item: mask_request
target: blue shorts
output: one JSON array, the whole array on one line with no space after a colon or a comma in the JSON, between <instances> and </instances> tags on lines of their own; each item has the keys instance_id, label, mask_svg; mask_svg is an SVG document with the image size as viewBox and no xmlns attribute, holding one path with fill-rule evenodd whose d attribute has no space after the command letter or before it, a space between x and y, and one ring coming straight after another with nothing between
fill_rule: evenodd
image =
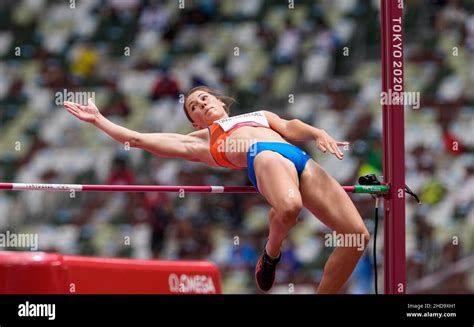
<instances>
[{"instance_id":1,"label":"blue shorts","mask_svg":"<svg viewBox=\"0 0 474 327\"><path fill-rule=\"evenodd\" d=\"M311 158L306 152L295 146L291 144L279 142L256 142L249 147L247 154L248 175L250 180L257 190L258 190L256 177L254 169L254 160L257 155L261 152L266 150L270 150L278 153L293 162L297 171L299 178L305 167L307 161L311 159Z\"/></svg>"}]
</instances>

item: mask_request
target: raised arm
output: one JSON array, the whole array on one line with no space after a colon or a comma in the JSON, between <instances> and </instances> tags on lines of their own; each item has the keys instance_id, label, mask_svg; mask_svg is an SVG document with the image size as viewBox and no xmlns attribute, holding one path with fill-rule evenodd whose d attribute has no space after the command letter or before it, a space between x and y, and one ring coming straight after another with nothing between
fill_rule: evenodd
<instances>
[{"instance_id":1,"label":"raised arm","mask_svg":"<svg viewBox=\"0 0 474 327\"><path fill-rule=\"evenodd\" d=\"M348 144L348 142L335 141L331 136L322 129L319 129L305 123L298 119L286 120L273 113L268 111L263 111L269 122L270 127L284 137L291 141L304 141L315 140L319 149L324 152L328 151L336 156L337 158L341 159L345 156L339 148L339 146L344 146Z\"/></svg>"},{"instance_id":2,"label":"raised arm","mask_svg":"<svg viewBox=\"0 0 474 327\"><path fill-rule=\"evenodd\" d=\"M163 157L172 157L185 159L191 161L202 162L214 166L215 164L209 161L209 151L202 137L208 132L205 130L201 130L186 135L171 133L138 133L134 140L134 147L140 148L148 151Z\"/></svg>"},{"instance_id":3,"label":"raised arm","mask_svg":"<svg viewBox=\"0 0 474 327\"><path fill-rule=\"evenodd\" d=\"M201 138L199 138L197 132L186 135L170 133L140 133L115 124L102 115L90 98L87 106L71 102L65 101L63 106L73 115L82 120L92 124L106 133L117 141L123 144L129 144L129 146L143 149L163 157L171 157L180 158L192 161L203 161L205 147Z\"/></svg>"}]
</instances>

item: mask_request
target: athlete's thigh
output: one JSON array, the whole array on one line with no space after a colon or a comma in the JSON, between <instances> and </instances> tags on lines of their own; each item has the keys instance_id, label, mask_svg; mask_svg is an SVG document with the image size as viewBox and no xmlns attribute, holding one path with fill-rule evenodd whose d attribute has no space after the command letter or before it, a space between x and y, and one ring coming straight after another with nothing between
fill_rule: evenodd
<instances>
[{"instance_id":1,"label":"athlete's thigh","mask_svg":"<svg viewBox=\"0 0 474 327\"><path fill-rule=\"evenodd\" d=\"M304 206L326 225L337 232L342 233L348 233L356 231L365 231L365 226L359 213L350 198L340 184L319 165L311 159L307 164L300 178L300 190Z\"/></svg>"},{"instance_id":2,"label":"athlete's thigh","mask_svg":"<svg viewBox=\"0 0 474 327\"><path fill-rule=\"evenodd\" d=\"M285 204L285 203L297 201L301 202L301 196L299 192L299 187L298 174L294 165L291 161L277 153L272 151L263 151L255 157L254 164L254 168L256 176L258 188L260 192L266 199L272 207L277 208Z\"/></svg>"}]
</instances>

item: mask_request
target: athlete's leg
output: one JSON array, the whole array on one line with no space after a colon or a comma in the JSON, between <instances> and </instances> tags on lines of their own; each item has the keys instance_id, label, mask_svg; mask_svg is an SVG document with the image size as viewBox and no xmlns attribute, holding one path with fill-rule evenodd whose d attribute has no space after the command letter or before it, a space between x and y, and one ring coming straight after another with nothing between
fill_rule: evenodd
<instances>
[{"instance_id":1,"label":"athlete's leg","mask_svg":"<svg viewBox=\"0 0 474 327\"><path fill-rule=\"evenodd\" d=\"M277 257L280 253L280 249L283 241L291 228L295 225L302 206L302 199L299 190L299 185L297 172L293 163L289 160L277 153L272 151L263 151L256 156L254 162L254 167L257 179L257 184L260 192L272 207L269 213L269 222L270 228L267 246L267 253L272 257Z\"/></svg>"},{"instance_id":2,"label":"athlete's leg","mask_svg":"<svg viewBox=\"0 0 474 327\"><path fill-rule=\"evenodd\" d=\"M369 240L369 234L361 217L350 198L337 181L332 177L320 166L312 160L309 160L300 178L300 190L304 206L326 225L338 234L345 234L349 233L357 240L361 240L363 244L364 249ZM318 293L337 293L351 275L358 261L363 253L358 243L353 246L345 247L337 247L329 258L324 268L324 273L318 289Z\"/></svg>"}]
</instances>

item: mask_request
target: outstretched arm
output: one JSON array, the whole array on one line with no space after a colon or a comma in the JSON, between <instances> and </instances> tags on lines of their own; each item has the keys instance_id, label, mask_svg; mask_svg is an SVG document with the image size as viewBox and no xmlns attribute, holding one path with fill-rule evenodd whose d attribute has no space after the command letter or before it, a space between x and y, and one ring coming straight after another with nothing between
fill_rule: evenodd
<instances>
[{"instance_id":1,"label":"outstretched arm","mask_svg":"<svg viewBox=\"0 0 474 327\"><path fill-rule=\"evenodd\" d=\"M132 147L140 148L164 157L171 157L180 158L193 161L201 161L202 151L202 140L193 134L186 135L170 133L140 133L115 124L102 115L90 98L87 106L71 102L65 101L64 106L71 114L84 121L92 124L106 133L117 141L123 144L127 143Z\"/></svg>"},{"instance_id":2,"label":"outstretched arm","mask_svg":"<svg viewBox=\"0 0 474 327\"><path fill-rule=\"evenodd\" d=\"M345 156L339 148L339 146L344 146L348 144L348 142L335 141L329 134L322 129L316 128L305 123L298 119L286 120L273 113L268 111L264 111L265 115L269 121L270 127L284 137L291 141L303 141L316 140L319 149L324 152L328 151L336 156L337 158L341 159Z\"/></svg>"}]
</instances>

